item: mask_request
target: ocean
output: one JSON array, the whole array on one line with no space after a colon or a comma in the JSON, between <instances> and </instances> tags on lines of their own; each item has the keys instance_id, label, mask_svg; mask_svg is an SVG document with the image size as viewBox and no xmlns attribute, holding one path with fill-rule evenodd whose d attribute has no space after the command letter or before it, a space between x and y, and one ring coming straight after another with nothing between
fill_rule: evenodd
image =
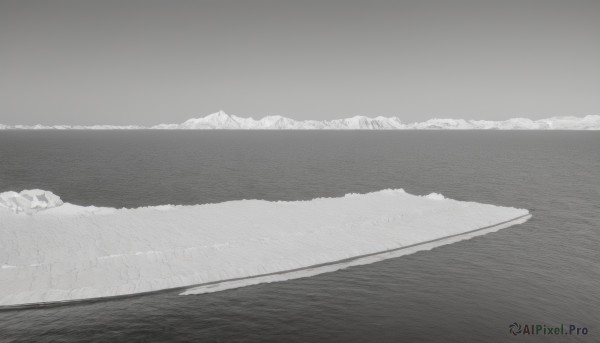
<instances>
[{"instance_id":1,"label":"ocean","mask_svg":"<svg viewBox=\"0 0 600 343\"><path fill-rule=\"evenodd\" d=\"M370 192L388 188L402 188L413 194L441 193L452 199L531 209L533 216L528 222L487 235L403 257L307 278L259 285L201 295L179 296L179 292L167 291L149 295L36 309L0 311L0 342L403 342L512 342L525 339L529 342L600 341L600 132L562 131L99 131L0 131L0 192L36 188L52 191L67 202L82 205L133 207L167 204L201 204L243 199L300 200ZM532 334L525 337L512 336L509 326L515 322L523 328L533 326L586 328L587 335Z\"/></svg>"}]
</instances>

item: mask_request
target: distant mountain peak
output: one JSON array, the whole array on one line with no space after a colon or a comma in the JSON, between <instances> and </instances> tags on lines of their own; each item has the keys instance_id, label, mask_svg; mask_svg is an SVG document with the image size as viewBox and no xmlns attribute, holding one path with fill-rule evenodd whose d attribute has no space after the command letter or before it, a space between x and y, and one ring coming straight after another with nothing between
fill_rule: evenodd
<instances>
[{"instance_id":1,"label":"distant mountain peak","mask_svg":"<svg viewBox=\"0 0 600 343\"><path fill-rule=\"evenodd\" d=\"M230 116L222 110L220 110L216 112L209 115L207 116L212 116L220 118L229 118Z\"/></svg>"}]
</instances>

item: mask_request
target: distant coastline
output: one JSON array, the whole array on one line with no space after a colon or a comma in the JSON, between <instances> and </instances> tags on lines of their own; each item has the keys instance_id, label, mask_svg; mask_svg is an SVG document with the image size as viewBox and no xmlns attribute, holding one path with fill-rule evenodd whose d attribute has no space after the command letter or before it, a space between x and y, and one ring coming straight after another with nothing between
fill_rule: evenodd
<instances>
[{"instance_id":1,"label":"distant coastline","mask_svg":"<svg viewBox=\"0 0 600 343\"><path fill-rule=\"evenodd\" d=\"M151 126L128 125L124 126L106 125L93 125L89 126L77 125L6 125L0 124L0 130L600 130L600 115L589 115L582 117L565 116L534 120L526 118L513 118L502 121L453 119L430 119L424 122L404 123L397 117L377 117L355 116L350 118L330 120L306 120L300 121L280 116L267 116L257 120L253 118L246 118L228 114L223 111L219 111L203 117L190 119L180 124L162 124Z\"/></svg>"}]
</instances>

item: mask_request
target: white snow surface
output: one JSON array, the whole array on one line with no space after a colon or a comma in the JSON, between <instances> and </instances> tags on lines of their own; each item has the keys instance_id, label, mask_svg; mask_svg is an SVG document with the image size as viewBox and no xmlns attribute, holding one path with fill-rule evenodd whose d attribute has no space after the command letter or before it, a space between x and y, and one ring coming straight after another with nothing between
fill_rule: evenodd
<instances>
[{"instance_id":1,"label":"white snow surface","mask_svg":"<svg viewBox=\"0 0 600 343\"><path fill-rule=\"evenodd\" d=\"M308 120L300 121L276 115L263 117L262 119L246 118L228 114L221 111L203 117L190 119L180 124L163 124L147 127L135 125L123 126L104 125L84 126L58 125L51 126L39 125L0 125L0 129L49 129L66 130L70 129L81 130L87 129L94 130L134 130L147 129L190 130L224 129L237 130L600 130L600 115L588 115L584 117L565 116L534 120L526 118L514 118L503 121L469 120L461 119L431 119L424 122L404 123L397 117L386 117L378 116L374 118L363 116L356 116L351 118L331 120Z\"/></svg>"},{"instance_id":2,"label":"white snow surface","mask_svg":"<svg viewBox=\"0 0 600 343\"><path fill-rule=\"evenodd\" d=\"M0 307L75 300L133 294L172 288L190 287L184 294L204 293L254 284L308 276L433 248L524 222L529 218L528 210L447 199L436 193L425 196L415 196L398 189L362 194L351 194L338 198L319 198L308 201L274 202L259 200L243 200L193 206L169 205L128 209L85 207L64 203L53 193L39 190L0 193Z\"/></svg>"}]
</instances>

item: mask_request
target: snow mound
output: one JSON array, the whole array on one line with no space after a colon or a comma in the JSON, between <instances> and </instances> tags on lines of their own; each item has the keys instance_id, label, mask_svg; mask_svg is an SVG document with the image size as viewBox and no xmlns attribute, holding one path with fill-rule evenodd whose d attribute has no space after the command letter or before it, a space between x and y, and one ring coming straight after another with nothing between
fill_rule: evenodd
<instances>
[{"instance_id":1,"label":"snow mound","mask_svg":"<svg viewBox=\"0 0 600 343\"><path fill-rule=\"evenodd\" d=\"M434 200L444 200L445 198L442 194L436 193L432 193L430 194L425 196L425 198L426 198Z\"/></svg>"},{"instance_id":2,"label":"snow mound","mask_svg":"<svg viewBox=\"0 0 600 343\"><path fill-rule=\"evenodd\" d=\"M264 282L280 281L309 276L404 255L471 238L524 222L530 217L528 210L447 199L436 193L425 196L415 196L400 190L390 189L366 194L354 194L338 198L319 198L307 201L283 201L243 200L192 206L160 206L126 209L83 207L63 202L53 193L40 190L1 193L2 205L10 210L0 208L0 306L16 306L117 296L177 288L189 288L184 294L206 293Z\"/></svg>"},{"instance_id":3,"label":"snow mound","mask_svg":"<svg viewBox=\"0 0 600 343\"><path fill-rule=\"evenodd\" d=\"M51 192L38 189L31 190L24 190L19 193L12 191L0 193L0 207L4 207L9 209L15 213L24 213L31 214L43 210L60 206L63 204L62 200L56 195Z\"/></svg>"}]
</instances>

